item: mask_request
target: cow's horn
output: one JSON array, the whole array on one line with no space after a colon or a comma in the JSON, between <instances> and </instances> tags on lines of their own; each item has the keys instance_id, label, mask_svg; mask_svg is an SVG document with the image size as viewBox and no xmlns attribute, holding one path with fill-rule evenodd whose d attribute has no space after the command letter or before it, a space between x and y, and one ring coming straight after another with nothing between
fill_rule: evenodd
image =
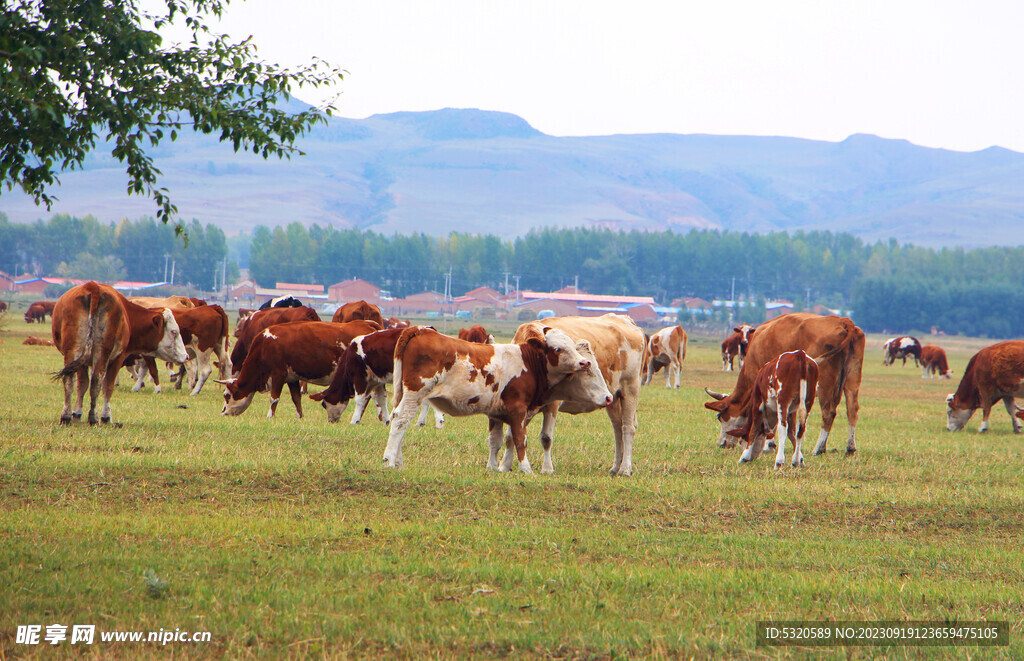
<instances>
[{"instance_id":1,"label":"cow's horn","mask_svg":"<svg viewBox=\"0 0 1024 661\"><path fill-rule=\"evenodd\" d=\"M231 383L233 383L233 379L229 380L226 380L210 379L215 383L223 385L227 385Z\"/></svg>"},{"instance_id":2,"label":"cow's horn","mask_svg":"<svg viewBox=\"0 0 1024 661\"><path fill-rule=\"evenodd\" d=\"M717 400L721 400L726 398L726 395L712 391L711 392L706 386L704 389L707 394L711 397Z\"/></svg>"}]
</instances>

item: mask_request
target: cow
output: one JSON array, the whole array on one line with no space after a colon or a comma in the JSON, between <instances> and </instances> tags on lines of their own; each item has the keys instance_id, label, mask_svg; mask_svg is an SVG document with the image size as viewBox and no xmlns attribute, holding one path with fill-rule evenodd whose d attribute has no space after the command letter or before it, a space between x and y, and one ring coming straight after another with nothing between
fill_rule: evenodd
<instances>
[{"instance_id":1,"label":"cow","mask_svg":"<svg viewBox=\"0 0 1024 661\"><path fill-rule=\"evenodd\" d=\"M176 295L165 297L150 297L142 296L129 298L130 301L136 304L149 309L165 308L172 309L176 308L181 309L188 308L192 308L196 306L193 300L189 297Z\"/></svg>"},{"instance_id":2,"label":"cow","mask_svg":"<svg viewBox=\"0 0 1024 661\"><path fill-rule=\"evenodd\" d=\"M29 336L23 341L22 345L37 346L55 346L53 341L49 339L42 338L38 338L33 336Z\"/></svg>"},{"instance_id":3,"label":"cow","mask_svg":"<svg viewBox=\"0 0 1024 661\"><path fill-rule=\"evenodd\" d=\"M299 299L289 295L285 295L270 299L259 306L258 310L265 310L273 308L296 308L305 306Z\"/></svg>"},{"instance_id":4,"label":"cow","mask_svg":"<svg viewBox=\"0 0 1024 661\"><path fill-rule=\"evenodd\" d=\"M6 312L8 309L8 304L4 301L0 300L0 313Z\"/></svg>"},{"instance_id":5,"label":"cow","mask_svg":"<svg viewBox=\"0 0 1024 661\"><path fill-rule=\"evenodd\" d=\"M673 373L675 377L674 387L679 389L682 363L685 358L688 336L681 326L677 325L659 330L648 341L643 354L642 385L649 385L657 371L666 366L666 388L671 388Z\"/></svg>"},{"instance_id":6,"label":"cow","mask_svg":"<svg viewBox=\"0 0 1024 661\"><path fill-rule=\"evenodd\" d=\"M408 328L411 324L408 319L402 320L396 317L391 317L384 320L384 329L399 328L403 329Z\"/></svg>"},{"instance_id":7,"label":"cow","mask_svg":"<svg viewBox=\"0 0 1024 661\"><path fill-rule=\"evenodd\" d=\"M927 344L921 347L922 378L933 378L937 375L941 378L951 379L953 371L949 368L945 352L942 348L935 345Z\"/></svg>"},{"instance_id":8,"label":"cow","mask_svg":"<svg viewBox=\"0 0 1024 661\"><path fill-rule=\"evenodd\" d=\"M236 323L241 322L254 314L256 310L244 308L238 308L238 318Z\"/></svg>"},{"instance_id":9,"label":"cow","mask_svg":"<svg viewBox=\"0 0 1024 661\"><path fill-rule=\"evenodd\" d=\"M24 319L26 323L31 323L35 322L44 323L46 316L51 316L51 322L56 304L52 302L41 301L31 303L24 315Z\"/></svg>"},{"instance_id":10,"label":"cow","mask_svg":"<svg viewBox=\"0 0 1024 661\"><path fill-rule=\"evenodd\" d=\"M731 394L725 395L704 389L715 401L705 403L705 407L715 412L721 427L718 443L720 447L733 447L736 439L727 432L746 426L750 398L758 372L767 363L785 352L801 349L816 360L819 370L818 399L822 414L822 428L814 451L815 455L824 453L840 401L845 394L849 431L846 454L856 453L855 433L859 406L858 400L866 336L849 318L817 315L809 313L788 313L758 326L751 339L743 365L740 369L736 384Z\"/></svg>"},{"instance_id":11,"label":"cow","mask_svg":"<svg viewBox=\"0 0 1024 661\"><path fill-rule=\"evenodd\" d=\"M372 321L379 324L383 330L384 326L384 321L379 308L375 305L360 300L346 303L337 309L332 317L332 321L336 323L341 323L358 320L363 320Z\"/></svg>"},{"instance_id":12,"label":"cow","mask_svg":"<svg viewBox=\"0 0 1024 661\"><path fill-rule=\"evenodd\" d=\"M267 327L254 338L236 378L215 381L225 386L223 415L239 416L249 407L256 392L269 389L271 398L268 417L274 417L283 387L287 384L299 418L303 417L301 402L300 380L328 386L340 358L354 338L380 329L372 322L358 321L341 324L308 321L278 324Z\"/></svg>"},{"instance_id":13,"label":"cow","mask_svg":"<svg viewBox=\"0 0 1024 661\"><path fill-rule=\"evenodd\" d=\"M739 366L742 368L750 338L755 328L746 323L733 328L733 334L726 338L722 343L723 371L733 371L735 358L739 357Z\"/></svg>"},{"instance_id":14,"label":"cow","mask_svg":"<svg viewBox=\"0 0 1024 661\"><path fill-rule=\"evenodd\" d=\"M913 357L916 366L920 366L920 361L922 348L920 343L916 338L909 336L899 336L886 341L883 345L883 365L887 366L891 365L898 359L902 359L904 367L908 356Z\"/></svg>"},{"instance_id":15,"label":"cow","mask_svg":"<svg viewBox=\"0 0 1024 661\"><path fill-rule=\"evenodd\" d=\"M613 429L615 448L615 457L610 472L614 475L629 476L632 472L632 451L637 428L637 413L641 384L642 361L645 338L641 329L628 316L609 313L599 317L553 317L520 325L513 339L514 342L523 342L531 337L538 338L546 325L565 331L574 341L587 340L598 361L607 386L613 397L612 403L605 408ZM559 412L573 415L591 412L599 407L577 401L566 400L561 402L555 401L544 405L540 438L544 453L541 474L550 474L554 472L552 449L555 426Z\"/></svg>"},{"instance_id":16,"label":"cow","mask_svg":"<svg viewBox=\"0 0 1024 661\"><path fill-rule=\"evenodd\" d=\"M320 318L314 309L306 307L298 308L275 308L258 311L237 325L234 334L236 341L230 357L234 377L246 359L249 343L266 328L272 325L296 321L314 321L319 322Z\"/></svg>"},{"instance_id":17,"label":"cow","mask_svg":"<svg viewBox=\"0 0 1024 661\"><path fill-rule=\"evenodd\" d=\"M476 324L467 329L465 328L459 329L458 338L466 341L484 344L495 344L494 337L487 333L486 329L481 324Z\"/></svg>"},{"instance_id":18,"label":"cow","mask_svg":"<svg viewBox=\"0 0 1024 661\"><path fill-rule=\"evenodd\" d=\"M189 300L193 303L194 307L200 307L208 305L208 302L204 299L199 298L195 297L189 297Z\"/></svg>"},{"instance_id":19,"label":"cow","mask_svg":"<svg viewBox=\"0 0 1024 661\"><path fill-rule=\"evenodd\" d=\"M319 401L327 412L329 423L338 422L353 397L356 403L350 424L358 424L371 397L378 407L380 419L387 424L391 417L387 404L386 385L392 382L394 365L394 350L403 328L394 328L375 332L354 339L340 359L328 388L309 397L315 401ZM423 426L430 408L429 404L424 402L417 425ZM435 409L435 426L442 429L444 422L443 415Z\"/></svg>"},{"instance_id":20,"label":"cow","mask_svg":"<svg viewBox=\"0 0 1024 661\"><path fill-rule=\"evenodd\" d=\"M971 358L956 392L947 396L947 430L958 431L964 427L976 409L981 408L984 414L979 432L987 432L988 420L992 406L1001 399L1011 418L1014 433L1021 433L1021 424L1015 416L1015 397L1024 395L1024 340L1013 340L998 343L982 349Z\"/></svg>"},{"instance_id":21,"label":"cow","mask_svg":"<svg viewBox=\"0 0 1024 661\"><path fill-rule=\"evenodd\" d=\"M164 360L183 361L188 357L177 324L170 310L149 310L133 303L109 286L89 282L69 289L57 302L53 317L52 332L54 342L64 357L64 366L53 378L63 380L65 395L64 408L59 419L62 425L81 419L84 394L88 384L90 395L89 424L96 424L96 403L102 386L104 402L98 422L110 423L110 401L118 371L128 353L138 353L158 356ZM71 408L71 395L76 375L78 379L76 408Z\"/></svg>"},{"instance_id":22,"label":"cow","mask_svg":"<svg viewBox=\"0 0 1024 661\"><path fill-rule=\"evenodd\" d=\"M175 382L175 388L180 390L187 370L189 374L189 380L193 387L189 395L194 396L199 394L212 372L212 356L216 355L219 364L220 378L225 379L231 375L231 366L230 357L227 352L229 323L226 313L219 305L204 305L193 308L172 309L172 313L179 325L182 339L188 353L189 360L184 363L177 374L172 373L171 380ZM131 392L137 392L142 389L147 374L153 379L156 394L161 391L155 361L150 357L138 357L144 364L134 366L137 381Z\"/></svg>"},{"instance_id":23,"label":"cow","mask_svg":"<svg viewBox=\"0 0 1024 661\"><path fill-rule=\"evenodd\" d=\"M590 365L575 348L575 342L564 331L544 327L540 338L531 338L523 343L483 345L446 336L429 327L414 326L404 330L396 345L394 359L394 410L384 460L387 467L398 468L403 464L402 443L406 429L425 400L449 415L460 416L481 414L510 426L521 472L533 473L526 453L525 421L528 411L542 402L549 389L570 374L588 369Z\"/></svg>"},{"instance_id":24,"label":"cow","mask_svg":"<svg viewBox=\"0 0 1024 661\"><path fill-rule=\"evenodd\" d=\"M794 449L791 464L794 468L803 466L802 441L805 434L808 415L814 403L819 372L817 363L802 350L783 353L776 359L765 364L758 372L749 402L745 425L738 429L729 430L728 434L740 440L744 450L739 461L741 464L757 458L769 439L775 438L777 445L775 468L781 468L785 458L785 445L787 438L793 443Z\"/></svg>"}]
</instances>

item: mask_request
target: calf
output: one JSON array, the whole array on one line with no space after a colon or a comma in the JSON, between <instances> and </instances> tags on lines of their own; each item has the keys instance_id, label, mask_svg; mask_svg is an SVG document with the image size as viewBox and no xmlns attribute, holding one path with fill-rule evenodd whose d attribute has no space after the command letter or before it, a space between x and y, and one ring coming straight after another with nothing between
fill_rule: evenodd
<instances>
[{"instance_id":1,"label":"calf","mask_svg":"<svg viewBox=\"0 0 1024 661\"><path fill-rule=\"evenodd\" d=\"M666 375L666 388L672 387L672 376L675 375L674 388L680 388L681 365L685 357L688 338L682 327L677 325L663 329L655 333L648 341L644 352L642 385L648 385L652 380L654 374L660 369L667 366Z\"/></svg>"},{"instance_id":2,"label":"calf","mask_svg":"<svg viewBox=\"0 0 1024 661\"><path fill-rule=\"evenodd\" d=\"M883 345L883 365L887 366L891 365L898 359L902 359L904 367L908 356L913 358L916 366L920 366L920 361L922 349L920 342L916 338L909 336L899 336L886 341Z\"/></svg>"},{"instance_id":3,"label":"calf","mask_svg":"<svg viewBox=\"0 0 1024 661\"><path fill-rule=\"evenodd\" d=\"M945 352L942 348L929 344L925 344L921 349L922 378L933 378L937 375L942 378L950 379L952 375L952 370L948 367L947 358Z\"/></svg>"},{"instance_id":4,"label":"calf","mask_svg":"<svg viewBox=\"0 0 1024 661\"><path fill-rule=\"evenodd\" d=\"M815 398L818 379L818 364L801 349L781 354L776 360L764 365L758 373L748 401L745 427L730 430L728 434L741 440L744 450L739 461L741 464L757 458L769 440L774 437L778 445L775 464L780 469L785 459L785 445L787 437L793 442L794 450L791 465L796 468L804 465L801 446L806 430L807 417Z\"/></svg>"},{"instance_id":5,"label":"calf","mask_svg":"<svg viewBox=\"0 0 1024 661\"><path fill-rule=\"evenodd\" d=\"M288 385L298 417L302 417L300 380L328 386L339 359L354 338L377 330L376 325L366 321L358 321L341 324L318 322L285 323L267 327L255 338L236 378L215 382L225 384L223 415L240 415L249 407L256 392L269 389L271 400L268 417L274 416L284 385Z\"/></svg>"},{"instance_id":6,"label":"calf","mask_svg":"<svg viewBox=\"0 0 1024 661\"><path fill-rule=\"evenodd\" d=\"M377 406L380 419L387 424L391 416L387 404L386 385L392 381L394 365L394 350L403 328L395 328L376 332L354 339L340 359L330 384L326 390L309 396L312 400L320 402L327 412L329 423L339 422L350 400L354 397L357 403L350 424L358 424L372 395ZM421 427L425 422L430 405L424 402L418 423ZM444 421L441 413L435 409L435 426L442 429Z\"/></svg>"},{"instance_id":7,"label":"calf","mask_svg":"<svg viewBox=\"0 0 1024 661\"><path fill-rule=\"evenodd\" d=\"M37 346L55 346L53 341L48 339L43 338L39 338L32 336L30 336L24 340L22 344L24 345Z\"/></svg>"},{"instance_id":8,"label":"calf","mask_svg":"<svg viewBox=\"0 0 1024 661\"><path fill-rule=\"evenodd\" d=\"M725 339L722 344L723 371L733 371L734 367L734 360L739 357L739 367L742 368L747 349L751 336L755 328L747 324L743 324L733 329L733 334Z\"/></svg>"},{"instance_id":9,"label":"calf","mask_svg":"<svg viewBox=\"0 0 1024 661\"><path fill-rule=\"evenodd\" d=\"M402 443L406 429L423 402L428 401L448 415L462 416L480 414L510 426L520 468L524 473L533 473L526 454L525 422L528 411L543 403L549 389L568 375L589 368L591 363L583 359L566 333L557 329L544 328L543 339L532 338L521 344L482 345L445 336L431 328L414 326L403 331L396 346L394 374L395 408L384 458L386 466L396 468L403 464Z\"/></svg>"},{"instance_id":10,"label":"calf","mask_svg":"<svg viewBox=\"0 0 1024 661\"><path fill-rule=\"evenodd\" d=\"M467 329L463 328L458 331L458 338L462 340L483 344L494 344L494 337L487 333L486 329L481 324L476 324Z\"/></svg>"},{"instance_id":11,"label":"calf","mask_svg":"<svg viewBox=\"0 0 1024 661\"><path fill-rule=\"evenodd\" d=\"M24 316L25 323L30 323L34 322L44 323L46 316L50 316L52 320L56 303L44 301L31 303Z\"/></svg>"},{"instance_id":12,"label":"calf","mask_svg":"<svg viewBox=\"0 0 1024 661\"><path fill-rule=\"evenodd\" d=\"M169 310L154 311L135 305L109 286L90 282L70 289L59 300L54 311L52 330L54 342L64 357L64 367L53 377L64 381L65 401L60 420L61 424L70 424L72 420L81 418L84 395L87 383L90 391L90 409L88 419L91 425L96 423L96 403L102 386L104 403L98 422L110 422L110 401L118 371L128 353L156 355L166 360L183 361L187 356L176 321ZM78 380L76 409L71 409L71 393L76 375Z\"/></svg>"},{"instance_id":13,"label":"calf","mask_svg":"<svg viewBox=\"0 0 1024 661\"><path fill-rule=\"evenodd\" d=\"M380 324L381 328L384 328L384 322L380 310L376 305L370 304L362 300L349 302L343 305L336 310L333 316L332 321L336 323L341 323L358 320L372 321Z\"/></svg>"},{"instance_id":14,"label":"calf","mask_svg":"<svg viewBox=\"0 0 1024 661\"><path fill-rule=\"evenodd\" d=\"M314 321L319 322L320 318L316 311L308 307L301 307L297 308L274 308L258 311L238 324L234 333L236 341L230 357L233 372L237 374L245 360L250 342L269 326L296 321Z\"/></svg>"},{"instance_id":15,"label":"calf","mask_svg":"<svg viewBox=\"0 0 1024 661\"><path fill-rule=\"evenodd\" d=\"M971 358L956 392L947 396L947 430L958 431L964 427L976 409L981 408L983 412L983 420L978 432L987 432L989 415L993 405L1001 399L1010 415L1014 433L1021 433L1021 424L1015 417L1015 396L1024 396L1024 339L997 343L981 350Z\"/></svg>"}]
</instances>

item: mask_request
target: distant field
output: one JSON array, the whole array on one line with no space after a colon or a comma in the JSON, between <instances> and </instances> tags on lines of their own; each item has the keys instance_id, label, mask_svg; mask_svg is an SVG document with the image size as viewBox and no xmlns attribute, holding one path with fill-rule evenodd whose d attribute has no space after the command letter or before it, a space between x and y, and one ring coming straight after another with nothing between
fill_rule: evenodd
<instances>
[{"instance_id":1,"label":"distant field","mask_svg":"<svg viewBox=\"0 0 1024 661\"><path fill-rule=\"evenodd\" d=\"M613 447L606 415L561 416L555 439L555 476L487 472L486 425L483 418L449 419L445 429L413 428L406 437L404 470L381 468L387 429L368 415L357 427L327 424L323 410L306 399L306 417L298 421L286 397L269 421L265 394L240 418L221 418L221 392L211 383L197 399L182 391L130 393L123 378L113 401L113 419L124 427L57 426L63 390L46 376L61 364L55 348L21 346L27 334L49 336L49 326L26 325L16 313L0 326L0 658L87 656L94 658L346 658L531 657L589 659L632 657L721 659L1024 658L1024 462L1024 438L1014 435L1002 406L993 411L989 433L978 435L979 416L957 435L944 431L944 396L954 390L969 356L990 341L921 337L949 348L954 381L924 381L914 367L881 367L881 337L868 338L856 456L845 459L846 413L842 407L826 456L807 456L805 469L774 470L769 456L739 467L738 452L715 447L717 428L701 388L730 391L736 377L721 372L717 337L692 341L680 391L667 391L660 376L643 393L632 478L609 477ZM1011 645L998 648L756 648L754 623L761 619L941 619L1010 621ZM94 624L98 631L210 631L209 643L103 643L24 646L15 642L17 625ZM534 467L541 464L535 424L529 450ZM808 438L812 447L821 421L816 405Z\"/></svg>"}]
</instances>

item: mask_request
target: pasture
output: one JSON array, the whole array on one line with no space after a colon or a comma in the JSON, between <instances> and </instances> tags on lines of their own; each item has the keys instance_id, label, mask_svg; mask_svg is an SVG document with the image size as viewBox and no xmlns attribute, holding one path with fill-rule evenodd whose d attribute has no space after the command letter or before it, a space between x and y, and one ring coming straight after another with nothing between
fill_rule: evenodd
<instances>
[{"instance_id":1,"label":"pasture","mask_svg":"<svg viewBox=\"0 0 1024 661\"><path fill-rule=\"evenodd\" d=\"M48 336L49 326L26 325L17 313L6 316L0 340L0 658L91 656L98 658L347 658L749 658L770 659L1024 658L1023 437L1014 435L1003 407L994 409L988 434L978 435L979 413L960 434L945 432L945 395L954 390L970 355L989 341L923 337L948 349L954 380L922 380L919 368L881 365L881 337L868 336L856 457L844 458L847 420L842 406L825 456L810 456L821 423L817 404L811 414L803 469L774 470L770 453L749 465L737 466L739 451L718 449L715 417L703 408L705 385L728 393L736 374L722 372L717 337L691 340L679 390L665 390L662 372L643 390L632 478L611 478L612 438L606 415L561 416L555 439L555 476L488 473L485 418L448 419L444 429L412 428L406 437L404 470L381 468L387 429L368 414L359 426L327 425L322 408L306 398L301 421L285 396L271 421L265 394L240 418L221 417L221 389L211 382L195 399L180 391L130 393L125 375L112 403L115 427L57 426L63 390L47 376L62 364L55 348L21 346L28 334ZM942 619L1010 621L1010 647L756 648L754 626L760 619ZM18 624L95 624L98 630L209 630L210 643L121 643L17 645ZM535 468L541 465L535 420L528 449Z\"/></svg>"}]
</instances>

